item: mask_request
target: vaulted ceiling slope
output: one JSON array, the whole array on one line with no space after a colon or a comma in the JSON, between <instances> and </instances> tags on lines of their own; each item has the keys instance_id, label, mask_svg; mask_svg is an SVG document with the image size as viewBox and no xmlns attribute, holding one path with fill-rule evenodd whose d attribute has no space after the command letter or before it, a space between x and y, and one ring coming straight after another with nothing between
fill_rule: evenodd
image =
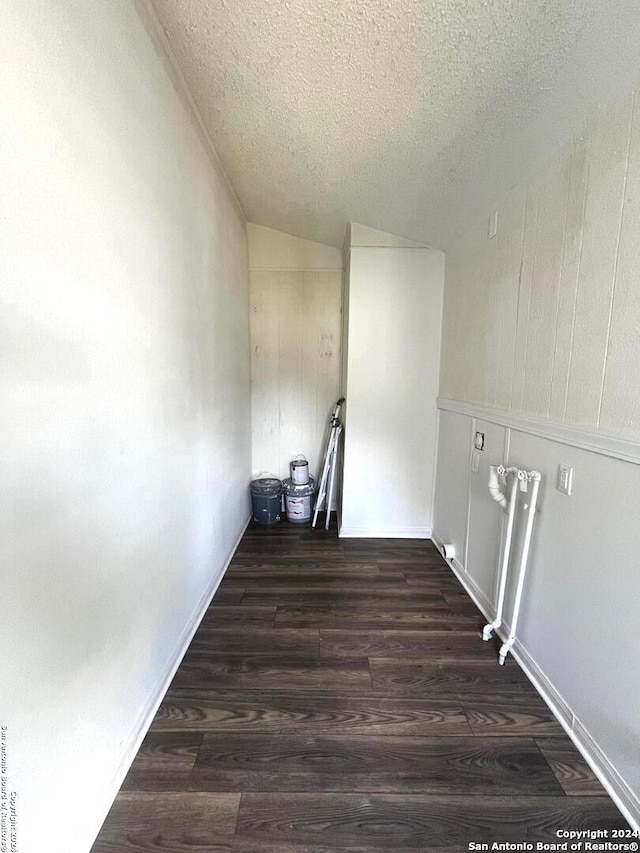
<instances>
[{"instance_id":1,"label":"vaulted ceiling slope","mask_svg":"<svg viewBox=\"0 0 640 853\"><path fill-rule=\"evenodd\" d=\"M152 0L161 23L224 166L250 221L339 247L349 219L442 248L570 134L580 118L600 100L607 100L640 75L640 0Z\"/></svg>"}]
</instances>

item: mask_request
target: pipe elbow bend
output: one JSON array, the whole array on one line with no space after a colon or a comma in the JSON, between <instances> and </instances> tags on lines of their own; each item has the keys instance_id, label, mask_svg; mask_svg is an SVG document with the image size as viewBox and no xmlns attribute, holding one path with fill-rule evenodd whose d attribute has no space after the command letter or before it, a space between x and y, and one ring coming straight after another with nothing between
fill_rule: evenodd
<instances>
[{"instance_id":1,"label":"pipe elbow bend","mask_svg":"<svg viewBox=\"0 0 640 853\"><path fill-rule=\"evenodd\" d=\"M508 506L508 502L505 496L500 492L495 493L490 490L491 496L502 508L502 509L506 511Z\"/></svg>"},{"instance_id":2,"label":"pipe elbow bend","mask_svg":"<svg viewBox=\"0 0 640 853\"><path fill-rule=\"evenodd\" d=\"M497 466L489 466L489 481L488 486L491 497L495 501L506 511L508 504L507 498L501 490L498 470Z\"/></svg>"}]
</instances>

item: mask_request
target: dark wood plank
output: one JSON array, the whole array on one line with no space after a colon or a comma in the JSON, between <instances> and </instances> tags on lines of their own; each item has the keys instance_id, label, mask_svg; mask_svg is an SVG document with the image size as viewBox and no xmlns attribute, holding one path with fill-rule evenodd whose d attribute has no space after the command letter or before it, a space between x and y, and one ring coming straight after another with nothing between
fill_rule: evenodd
<instances>
[{"instance_id":1,"label":"dark wood plank","mask_svg":"<svg viewBox=\"0 0 640 853\"><path fill-rule=\"evenodd\" d=\"M219 605L214 601L207 610L200 624L200 628L217 627L224 625L231 625L242 626L248 624L273 624L276 616L277 606L259 606L255 607L227 605ZM237 630L243 630L239 626Z\"/></svg>"},{"instance_id":2,"label":"dark wood plank","mask_svg":"<svg viewBox=\"0 0 640 853\"><path fill-rule=\"evenodd\" d=\"M292 734L420 735L472 735L471 730L458 700L444 696L437 699L376 698L342 697L332 693L318 694L299 693L293 696L277 692L253 691L195 690L169 690L163 701L152 726L153 731L186 732L216 732Z\"/></svg>"},{"instance_id":3,"label":"dark wood plank","mask_svg":"<svg viewBox=\"0 0 640 853\"><path fill-rule=\"evenodd\" d=\"M289 571L281 572L266 571L244 572L237 575L228 572L225 581L244 586L247 593L263 592L267 589L272 595L282 591L287 593L291 590L298 591L302 586L326 590L336 588L347 590L379 590L383 591L405 587L405 582L403 578L399 580L396 574L387 575L378 571L372 572L351 572L347 567L337 573L328 571L316 572L302 569L294 573ZM427 591L440 593L440 585L433 582Z\"/></svg>"},{"instance_id":4,"label":"dark wood plank","mask_svg":"<svg viewBox=\"0 0 640 853\"><path fill-rule=\"evenodd\" d=\"M381 563L379 567L380 574L385 576L390 583L395 576L397 585L404 587L405 584L415 592L432 592L436 591L443 595L455 595L463 591L461 586L457 580L444 575L440 577L432 575L427 578L421 578L416 581L415 575L410 573L388 572L386 570L385 564Z\"/></svg>"},{"instance_id":5,"label":"dark wood plank","mask_svg":"<svg viewBox=\"0 0 640 853\"><path fill-rule=\"evenodd\" d=\"M432 796L368 794L317 794L249 793L242 796L233 853L373 853L407 853L412 850L433 853L460 853L469 849L470 842L491 844L498 840L516 842L557 841L557 828L572 830L624 828L625 824L612 803L596 798L586 798L507 796Z\"/></svg>"},{"instance_id":6,"label":"dark wood plank","mask_svg":"<svg viewBox=\"0 0 640 853\"><path fill-rule=\"evenodd\" d=\"M266 588L247 590L242 602L248 605L264 604L269 605L331 607L347 606L381 610L422 606L431 611L442 610L450 613L454 608L440 594L411 590L407 587L402 588L392 585L383 592L379 589L371 591L341 587L336 587L330 590L314 587L305 587L291 588L286 591L273 592Z\"/></svg>"},{"instance_id":7,"label":"dark wood plank","mask_svg":"<svg viewBox=\"0 0 640 853\"><path fill-rule=\"evenodd\" d=\"M283 523L269 527L250 525L129 773L121 792L94 847L94 853L138 851L244 853L352 853L467 850L470 841L555 839L556 828L623 828L623 820L514 660L499 668L493 644L482 644L477 633L485 620L431 542L411 540L338 540L335 529L329 532Z\"/></svg>"},{"instance_id":8,"label":"dark wood plank","mask_svg":"<svg viewBox=\"0 0 640 853\"><path fill-rule=\"evenodd\" d=\"M244 592L244 588L240 587L225 587L224 582L223 582L216 592L212 603L217 606L226 605L239 605L242 599Z\"/></svg>"},{"instance_id":9,"label":"dark wood plank","mask_svg":"<svg viewBox=\"0 0 640 853\"><path fill-rule=\"evenodd\" d=\"M270 525L260 524L252 520L246 530L243 539L248 537L261 536L267 537L285 535L299 536L302 529L301 525L288 522L283 517L283 520Z\"/></svg>"},{"instance_id":10,"label":"dark wood plank","mask_svg":"<svg viewBox=\"0 0 640 853\"><path fill-rule=\"evenodd\" d=\"M494 694L489 697L475 696L463 694L460 699L474 734L485 736L521 735L526 736L547 735L564 736L564 731L552 713L540 697L527 691L523 697L513 693L506 695Z\"/></svg>"},{"instance_id":11,"label":"dark wood plank","mask_svg":"<svg viewBox=\"0 0 640 853\"><path fill-rule=\"evenodd\" d=\"M450 604L455 607L468 607L470 606L477 610L476 605L459 583L455 589L443 589L443 595ZM414 585L414 588L418 591L420 585ZM407 585L412 586L409 579L407 579Z\"/></svg>"},{"instance_id":12,"label":"dark wood plank","mask_svg":"<svg viewBox=\"0 0 640 853\"><path fill-rule=\"evenodd\" d=\"M325 571L334 572L343 568L350 571L357 571L361 569L367 573L377 572L379 568L377 562L370 559L364 561L348 560L343 555L326 558L310 558L306 556L290 556L279 554L265 554L258 557L242 557L237 555L232 559L228 571L234 574L240 569L244 568L251 569L272 568L283 569L291 565L293 571L300 568L310 571Z\"/></svg>"},{"instance_id":13,"label":"dark wood plank","mask_svg":"<svg viewBox=\"0 0 640 853\"><path fill-rule=\"evenodd\" d=\"M317 658L319 649L319 631L312 629L280 629L245 626L242 631L227 626L215 627L201 625L189 648L189 652L205 652L212 656L218 657L223 656L232 657L251 654L275 656L280 653L289 654L303 654Z\"/></svg>"},{"instance_id":14,"label":"dark wood plank","mask_svg":"<svg viewBox=\"0 0 640 853\"><path fill-rule=\"evenodd\" d=\"M252 521L246 530L243 536L243 541L248 539L261 538L268 539L275 538L279 538L283 536L289 536L299 538L302 529L301 526L282 522L269 525L256 523Z\"/></svg>"},{"instance_id":15,"label":"dark wood plank","mask_svg":"<svg viewBox=\"0 0 640 853\"><path fill-rule=\"evenodd\" d=\"M504 693L518 692L529 689L529 683L520 669L516 667L501 667L492 659L464 658L446 658L427 661L423 660L405 660L378 658L369 658L374 691L384 695L429 695L433 693L452 692L490 695L495 692Z\"/></svg>"},{"instance_id":16,"label":"dark wood plank","mask_svg":"<svg viewBox=\"0 0 640 853\"><path fill-rule=\"evenodd\" d=\"M428 589L436 585L439 587L442 592L451 595L467 595L458 579L451 574L447 575L443 573L440 576L434 573L426 572L422 574L414 570L412 571L405 571L402 573L406 584L415 589ZM399 572L387 572L386 567L382 569L388 578Z\"/></svg>"},{"instance_id":17,"label":"dark wood plank","mask_svg":"<svg viewBox=\"0 0 640 853\"><path fill-rule=\"evenodd\" d=\"M158 791L184 791L194 764L198 750L202 741L202 736L199 732L187 731L172 733L151 733L146 736L123 783L121 790Z\"/></svg>"},{"instance_id":18,"label":"dark wood plank","mask_svg":"<svg viewBox=\"0 0 640 853\"><path fill-rule=\"evenodd\" d=\"M246 595L252 597L281 595L296 598L301 595L322 594L343 594L354 593L365 596L378 595L404 596L408 600L412 594L425 594L429 599L442 600L443 597L437 589L426 593L409 589L403 580L388 580L379 575L350 575L346 573L342 578L326 573L313 576L301 576L297 575L282 579L278 582L272 583L270 579L249 581L245 578L231 581L234 585L241 584L245 589Z\"/></svg>"},{"instance_id":19,"label":"dark wood plank","mask_svg":"<svg viewBox=\"0 0 640 853\"><path fill-rule=\"evenodd\" d=\"M256 547L268 548L293 547L300 542L300 531L296 529L294 530L283 530L282 528L269 531L268 535L263 533L247 532L243 537L241 542L235 552L240 553L247 548Z\"/></svg>"},{"instance_id":20,"label":"dark wood plank","mask_svg":"<svg viewBox=\"0 0 640 853\"><path fill-rule=\"evenodd\" d=\"M481 614L480 610L469 596L461 588L460 592L451 592L443 591L443 596L446 602L457 612L467 614Z\"/></svg>"},{"instance_id":21,"label":"dark wood plank","mask_svg":"<svg viewBox=\"0 0 640 853\"><path fill-rule=\"evenodd\" d=\"M360 657L393 658L423 658L427 660L432 658L476 655L480 658L495 660L494 650L491 643L483 643L478 634L459 634L450 632L385 630L381 631L332 630L322 629L320 633L320 651L321 657L335 658L344 656L352 659Z\"/></svg>"},{"instance_id":22,"label":"dark wood plank","mask_svg":"<svg viewBox=\"0 0 640 853\"><path fill-rule=\"evenodd\" d=\"M431 539L388 538L343 537L338 540L345 548L364 549L371 550L375 552L385 552L389 550L416 551L427 554L435 554L440 556L440 553Z\"/></svg>"},{"instance_id":23,"label":"dark wood plank","mask_svg":"<svg viewBox=\"0 0 640 853\"><path fill-rule=\"evenodd\" d=\"M230 853L232 844L240 800L240 794L227 793L205 794L124 792L118 795L92 848L90 853L122 853L147 851L164 853Z\"/></svg>"},{"instance_id":24,"label":"dark wood plank","mask_svg":"<svg viewBox=\"0 0 640 853\"><path fill-rule=\"evenodd\" d=\"M287 537L320 543L339 547L341 543L336 530L325 531L324 527L320 527L312 528L310 523L306 524L300 523L286 523L277 525L271 529L271 533L268 539ZM255 538L254 531L247 529L247 535L243 536L242 544ZM258 535L262 531L257 531Z\"/></svg>"},{"instance_id":25,"label":"dark wood plank","mask_svg":"<svg viewBox=\"0 0 640 853\"><path fill-rule=\"evenodd\" d=\"M537 739L537 743L566 794L572 797L577 796L595 796L608 797L607 792L584 759L568 737L552 738Z\"/></svg>"},{"instance_id":26,"label":"dark wood plank","mask_svg":"<svg viewBox=\"0 0 640 853\"><path fill-rule=\"evenodd\" d=\"M270 791L385 792L459 794L563 794L562 788L534 741L520 738L440 737L436 738L327 736L309 737L288 735L276 743L270 735L206 733L189 781L189 791Z\"/></svg>"},{"instance_id":27,"label":"dark wood plank","mask_svg":"<svg viewBox=\"0 0 640 853\"><path fill-rule=\"evenodd\" d=\"M317 575L326 573L334 575L338 572L345 572L351 575L363 575L380 574L378 565L372 562L366 563L349 562L345 560L326 562L312 561L300 561L288 563L276 559L260 561L256 560L239 560L234 559L227 570L226 577L238 578L243 577L258 577L269 578L274 576L293 575Z\"/></svg>"},{"instance_id":28,"label":"dark wood plank","mask_svg":"<svg viewBox=\"0 0 640 853\"><path fill-rule=\"evenodd\" d=\"M347 659L321 661L306 654L256 655L216 658L206 653L188 652L181 664L171 685L175 688L208 688L213 686L224 688L258 690L285 690L294 691L300 689L319 691L328 690L357 694L370 692L371 686L370 672L366 661L351 661Z\"/></svg>"},{"instance_id":29,"label":"dark wood plank","mask_svg":"<svg viewBox=\"0 0 640 853\"><path fill-rule=\"evenodd\" d=\"M436 581L441 583L450 590L463 590L462 585L458 579L453 573L448 566L439 567L427 566L414 566L407 563L398 565L384 562L378 564L380 571L384 571L387 574L402 574L409 585L418 585L419 582Z\"/></svg>"},{"instance_id":30,"label":"dark wood plank","mask_svg":"<svg viewBox=\"0 0 640 853\"><path fill-rule=\"evenodd\" d=\"M344 554L346 558L362 561L367 561L367 555L376 554L376 560L379 564L388 563L396 564L403 563L410 563L416 565L428 565L432 563L439 566L444 562L442 558L429 551L421 550L417 548L407 548L393 547L375 549L362 547L357 545L344 545Z\"/></svg>"},{"instance_id":31,"label":"dark wood plank","mask_svg":"<svg viewBox=\"0 0 640 853\"><path fill-rule=\"evenodd\" d=\"M384 571L388 573L398 573L415 575L419 577L431 576L432 577L451 577L455 578L455 574L449 565L439 556L432 557L428 556L422 556L413 561L406 559L401 562L396 562L384 559L384 553L379 562L384 567Z\"/></svg>"},{"instance_id":32,"label":"dark wood plank","mask_svg":"<svg viewBox=\"0 0 640 853\"><path fill-rule=\"evenodd\" d=\"M279 606L277 610L275 623L277 627L323 628L350 629L367 631L384 630L448 631L462 633L470 633L477 637L482 626L480 621L476 616L458 615L452 612L439 611L435 614L422 609L395 610L384 612L345 607L297 607Z\"/></svg>"},{"instance_id":33,"label":"dark wood plank","mask_svg":"<svg viewBox=\"0 0 640 853\"><path fill-rule=\"evenodd\" d=\"M236 552L238 557L250 557L259 558L268 554L291 557L295 557L299 560L310 558L330 560L335 557L341 560L346 555L341 547L335 547L331 542L317 542L305 544L292 542L286 545L276 544L271 545L261 542L252 542L239 547ZM364 563L367 560L359 560Z\"/></svg>"}]
</instances>

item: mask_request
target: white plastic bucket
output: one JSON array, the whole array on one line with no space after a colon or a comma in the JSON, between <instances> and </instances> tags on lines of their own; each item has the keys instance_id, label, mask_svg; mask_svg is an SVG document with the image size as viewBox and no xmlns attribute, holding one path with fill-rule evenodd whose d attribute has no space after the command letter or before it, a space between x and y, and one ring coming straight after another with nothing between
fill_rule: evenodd
<instances>
[{"instance_id":1,"label":"white plastic bucket","mask_svg":"<svg viewBox=\"0 0 640 853\"><path fill-rule=\"evenodd\" d=\"M288 521L296 523L305 523L311 521L311 508L312 500L315 490L315 481L311 476L308 484L296 485L291 478L283 480L283 486L285 497L286 514Z\"/></svg>"},{"instance_id":2,"label":"white plastic bucket","mask_svg":"<svg viewBox=\"0 0 640 853\"><path fill-rule=\"evenodd\" d=\"M305 457L300 454L290 463L290 471L292 483L295 485L308 485L309 481L309 464Z\"/></svg>"}]
</instances>

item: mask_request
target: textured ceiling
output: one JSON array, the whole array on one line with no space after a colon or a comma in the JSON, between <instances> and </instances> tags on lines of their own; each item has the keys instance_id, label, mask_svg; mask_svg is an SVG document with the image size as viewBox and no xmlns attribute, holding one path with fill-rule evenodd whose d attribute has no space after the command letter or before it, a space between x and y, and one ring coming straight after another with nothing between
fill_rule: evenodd
<instances>
[{"instance_id":1,"label":"textured ceiling","mask_svg":"<svg viewBox=\"0 0 640 853\"><path fill-rule=\"evenodd\" d=\"M640 0L152 0L161 23L249 221L339 247L349 219L439 247L444 246L569 134L579 118L594 102L629 84L640 71Z\"/></svg>"}]
</instances>

